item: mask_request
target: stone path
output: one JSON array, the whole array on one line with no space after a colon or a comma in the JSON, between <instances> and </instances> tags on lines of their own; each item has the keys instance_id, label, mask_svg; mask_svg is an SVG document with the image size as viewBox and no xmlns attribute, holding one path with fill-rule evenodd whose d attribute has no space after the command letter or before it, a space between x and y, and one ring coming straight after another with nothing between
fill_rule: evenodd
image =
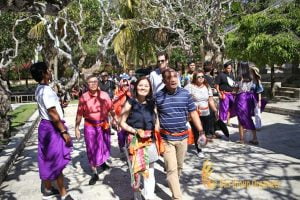
<instances>
[{"instance_id":1,"label":"stone path","mask_svg":"<svg viewBox=\"0 0 300 200\"><path fill-rule=\"evenodd\" d=\"M201 174L204 160L200 160L195 154L194 146L191 146L187 155L181 181L184 200L211 199L300 199L300 122L299 118L268 113L263 113L263 122L264 126L258 135L260 143L259 147L239 144L232 142L238 139L237 128L230 127L230 141L218 140L208 144L204 151L206 155L206 160L210 160L211 171L206 171L209 176L210 189L202 183ZM130 187L130 179L128 169L126 164L121 157L117 145L117 137L116 134L112 136L112 156L109 162L111 169L100 174L100 180L93 186L89 186L90 172L86 156L84 143L82 139L79 141L74 140L74 149L72 155L72 161L64 171L69 192L77 199L81 200L92 199L107 200L120 199L127 200L132 199L132 191ZM41 183L38 174L36 158L37 152L37 131L36 128L26 147L16 161L5 180L0 187L0 195L1 199L36 200L41 199ZM165 180L165 174L163 168L163 162L161 158L155 165L156 170L155 174L157 182L156 189L157 199L161 199L166 200L170 199L170 193ZM74 126L76 106L71 104L66 110L66 120L71 133L74 137ZM242 181L256 181L254 187L242 188ZM276 188L261 188L266 181L271 181L275 184ZM236 118L231 122L236 125Z\"/></svg>"}]
</instances>

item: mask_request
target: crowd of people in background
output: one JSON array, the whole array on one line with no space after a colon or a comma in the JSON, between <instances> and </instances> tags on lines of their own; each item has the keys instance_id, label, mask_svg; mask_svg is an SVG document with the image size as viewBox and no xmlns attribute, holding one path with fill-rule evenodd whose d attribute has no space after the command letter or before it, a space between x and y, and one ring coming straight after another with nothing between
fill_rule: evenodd
<instances>
[{"instance_id":1,"label":"crowd of people in background","mask_svg":"<svg viewBox=\"0 0 300 200\"><path fill-rule=\"evenodd\" d=\"M159 159L159 155L163 156L167 181L172 194L172 199L182 199L182 195L179 180L188 146L188 138L192 137L198 158L204 159L205 155L202 150L206 143L222 137L216 129L221 129L226 137L230 137L227 127L231 125L230 118L237 116L240 139L239 143L245 144L244 133L245 129L250 130L253 137L248 143L258 145L257 131L261 126L261 113L266 103L261 95L263 89L258 68L248 62L238 62L236 76L234 76L232 62L225 62L222 70L217 73L209 61L204 62L202 67L197 66L195 61L190 60L185 70L172 68L169 64L169 57L167 53L161 51L157 56L157 67L148 76L136 77L133 69L114 77L104 70L100 73L100 77L93 75L87 76L85 88L73 88L73 95L78 95L79 100L75 126L75 135L78 140L83 133L86 151L92 174L89 184L93 185L99 180L97 168L105 170L110 168L106 162L110 156L110 140L113 128L117 133L120 152L126 156L131 176L131 184L134 191L134 199L141 199L141 195L146 199L155 199L155 188L154 163ZM63 199L72 199L62 185L63 178L62 171L70 159L69 153L72 146L70 135L72 135L64 124L62 107L57 105L61 102L55 93L48 85L51 80L50 71L45 63L36 63L31 68L32 77L39 83L36 93L37 102L42 120L39 126L39 174L45 185L44 197L60 194ZM62 151L66 152L68 156L57 154L56 158L46 159L54 153L50 145L54 142L59 142L60 146L55 147L57 152ZM53 188L51 184L53 180L57 180L58 190ZM58 169L49 169L49 166L58 163ZM84 130L80 131L80 124L84 117ZM141 191L141 178L145 182Z\"/></svg>"}]
</instances>

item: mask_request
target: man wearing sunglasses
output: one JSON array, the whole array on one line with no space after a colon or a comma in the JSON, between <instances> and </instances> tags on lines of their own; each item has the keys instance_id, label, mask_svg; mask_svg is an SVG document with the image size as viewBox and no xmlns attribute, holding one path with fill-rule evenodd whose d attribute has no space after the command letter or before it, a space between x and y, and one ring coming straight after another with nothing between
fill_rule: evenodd
<instances>
[{"instance_id":1,"label":"man wearing sunglasses","mask_svg":"<svg viewBox=\"0 0 300 200\"><path fill-rule=\"evenodd\" d=\"M162 76L162 72L170 67L168 65L169 61L169 57L167 53L165 52L160 52L158 53L157 54L157 63L158 67L153 71L151 72L149 77L152 87L153 91L153 95L154 95L163 88L165 87L165 85L162 80L163 80ZM180 81L179 77L178 75L178 80L180 84ZM181 86L179 83L179 87L181 87Z\"/></svg>"}]
</instances>

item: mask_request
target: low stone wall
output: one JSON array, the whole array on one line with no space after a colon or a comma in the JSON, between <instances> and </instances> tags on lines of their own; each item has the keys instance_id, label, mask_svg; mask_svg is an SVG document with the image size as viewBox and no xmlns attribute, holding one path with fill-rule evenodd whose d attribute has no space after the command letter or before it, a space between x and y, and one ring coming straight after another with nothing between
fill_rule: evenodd
<instances>
[{"instance_id":1,"label":"low stone wall","mask_svg":"<svg viewBox=\"0 0 300 200\"><path fill-rule=\"evenodd\" d=\"M16 157L21 153L25 146L25 144L32 134L35 127L39 121L39 119L40 119L38 110L37 110L18 131L17 134L12 137L10 141L7 145L5 149L0 153L0 185L5 178L7 174L7 172L12 165Z\"/></svg>"}]
</instances>

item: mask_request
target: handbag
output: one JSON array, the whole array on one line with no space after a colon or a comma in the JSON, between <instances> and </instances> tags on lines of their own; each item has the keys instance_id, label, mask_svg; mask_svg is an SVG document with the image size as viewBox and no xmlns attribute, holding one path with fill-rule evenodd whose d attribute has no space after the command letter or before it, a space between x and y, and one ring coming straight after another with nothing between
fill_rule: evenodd
<instances>
[{"instance_id":1,"label":"handbag","mask_svg":"<svg viewBox=\"0 0 300 200\"><path fill-rule=\"evenodd\" d=\"M152 163L158 160L159 158L158 152L157 149L155 142L152 142L150 146L149 145L147 149L149 158L149 163Z\"/></svg>"},{"instance_id":2,"label":"handbag","mask_svg":"<svg viewBox=\"0 0 300 200\"><path fill-rule=\"evenodd\" d=\"M255 123L255 127L256 129L260 129L262 127L261 116L261 111L259 107L257 105L254 110Z\"/></svg>"}]
</instances>

